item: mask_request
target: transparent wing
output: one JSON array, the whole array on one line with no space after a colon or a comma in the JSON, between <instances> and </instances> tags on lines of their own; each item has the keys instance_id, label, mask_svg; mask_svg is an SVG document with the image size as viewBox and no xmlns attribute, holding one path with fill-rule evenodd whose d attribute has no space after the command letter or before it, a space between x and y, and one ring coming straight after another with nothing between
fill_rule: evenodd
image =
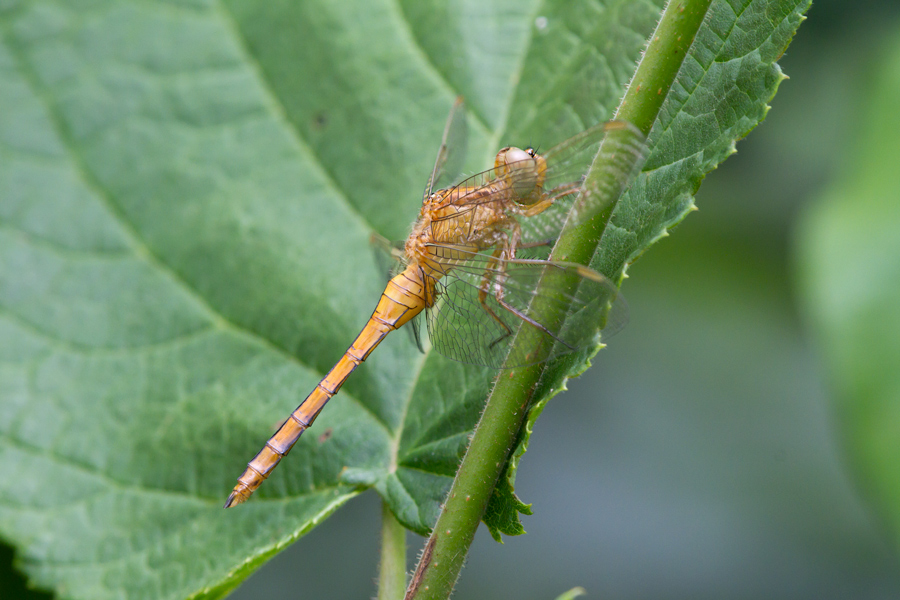
<instances>
[{"instance_id":1,"label":"transparent wing","mask_svg":"<svg viewBox=\"0 0 900 600\"><path fill-rule=\"evenodd\" d=\"M467 145L467 125L465 108L462 96L458 96L450 111L432 173L426 185L424 198L428 198L434 189L441 189L455 183L462 171Z\"/></svg>"},{"instance_id":2,"label":"transparent wing","mask_svg":"<svg viewBox=\"0 0 900 600\"><path fill-rule=\"evenodd\" d=\"M432 346L442 354L457 361L499 368L509 368L538 363L560 355L581 350L595 343L601 328L606 336L620 329L627 321L627 307L614 285L600 275L580 265L542 261L502 261L483 254L472 254L447 269L446 275L435 281L435 303L427 312L427 325ZM533 337L525 349L509 354L515 336L523 334ZM536 306L540 306L543 318L534 317ZM560 281L560 285L548 285L548 279Z\"/></svg>"},{"instance_id":3,"label":"transparent wing","mask_svg":"<svg viewBox=\"0 0 900 600\"><path fill-rule=\"evenodd\" d=\"M555 146L543 153L548 165L545 187L550 188L573 181L579 180L586 172L597 156L602 141L611 135L615 136L614 148L608 149L612 152L642 157L646 148L645 138L637 128L625 121L610 121L595 125Z\"/></svg>"},{"instance_id":4,"label":"transparent wing","mask_svg":"<svg viewBox=\"0 0 900 600\"><path fill-rule=\"evenodd\" d=\"M409 333L411 340L416 346L420 353L425 353L425 349L422 342L421 331L421 325L424 317L422 313L420 313L407 323L407 330Z\"/></svg>"},{"instance_id":5,"label":"transparent wing","mask_svg":"<svg viewBox=\"0 0 900 600\"><path fill-rule=\"evenodd\" d=\"M402 270L405 257L403 250L404 246L404 242L393 242L375 232L370 235L370 244L373 250L374 257L379 273L389 279L398 273L400 268Z\"/></svg>"},{"instance_id":6,"label":"transparent wing","mask_svg":"<svg viewBox=\"0 0 900 600\"><path fill-rule=\"evenodd\" d=\"M548 165L544 186L544 194L556 198L548 209L532 217L518 219L522 232L522 241L527 244L545 240L555 240L568 219L574 219L576 223L584 222L616 201L619 193L639 174L647 153L646 140L642 133L632 125L621 121L612 121L596 125L548 150L544 155ZM595 161L597 166L592 177L593 185L587 190L584 185L584 176Z\"/></svg>"},{"instance_id":7,"label":"transparent wing","mask_svg":"<svg viewBox=\"0 0 900 600\"><path fill-rule=\"evenodd\" d=\"M557 238L570 213L579 221L585 221L617 199L617 195L639 172L646 154L646 144L643 135L631 125L620 121L612 121L596 125L550 149L543 155L547 165L541 190L542 197L554 198L552 204L540 214L529 217L519 214L512 215L519 221L523 244L551 242ZM535 175L527 169L510 169L503 167L504 175L496 168L477 173L444 192L444 203L458 207L458 212L446 218L454 218L477 206L492 203L508 203L516 200L516 190L529 189L536 187ZM583 178L600 151L602 141L609 136L609 142L602 146L603 156L599 157L598 170L592 180L599 183L586 191L583 186Z\"/></svg>"}]
</instances>

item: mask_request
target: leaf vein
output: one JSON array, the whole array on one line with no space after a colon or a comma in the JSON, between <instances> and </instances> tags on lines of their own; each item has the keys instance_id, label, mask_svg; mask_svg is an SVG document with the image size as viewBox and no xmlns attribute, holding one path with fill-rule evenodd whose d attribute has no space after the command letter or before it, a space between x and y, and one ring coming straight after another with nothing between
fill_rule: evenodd
<instances>
[{"instance_id":1,"label":"leaf vein","mask_svg":"<svg viewBox=\"0 0 900 600\"><path fill-rule=\"evenodd\" d=\"M287 112L278 95L270 84L262 66L250 50L246 40L237 24L233 15L225 8L220 0L216 6L234 37L239 43L247 62L252 66L257 75L257 80L265 90L270 101L271 108L275 111L281 121L291 132L294 139L298 146L306 150L306 154L313 162L345 207L370 233L375 231L373 226L358 209L350 199L350 194L340 184L338 179L332 171L328 169L292 120L287 116Z\"/></svg>"}]
</instances>

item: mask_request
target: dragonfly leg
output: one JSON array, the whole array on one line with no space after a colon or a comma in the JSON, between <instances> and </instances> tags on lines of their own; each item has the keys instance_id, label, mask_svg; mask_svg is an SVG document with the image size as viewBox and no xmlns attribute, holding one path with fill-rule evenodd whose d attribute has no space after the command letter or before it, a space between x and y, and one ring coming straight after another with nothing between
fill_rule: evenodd
<instances>
[{"instance_id":1,"label":"dragonfly leg","mask_svg":"<svg viewBox=\"0 0 900 600\"><path fill-rule=\"evenodd\" d=\"M554 240L550 239L541 240L522 244L518 244L517 248L525 249L546 246L552 246Z\"/></svg>"},{"instance_id":2,"label":"dragonfly leg","mask_svg":"<svg viewBox=\"0 0 900 600\"><path fill-rule=\"evenodd\" d=\"M529 206L522 211L523 216L527 217L531 217L539 214L551 206L556 201L568 195L577 194L581 188L581 183L571 183L554 189L552 195L548 194L541 200Z\"/></svg>"},{"instance_id":3,"label":"dragonfly leg","mask_svg":"<svg viewBox=\"0 0 900 600\"><path fill-rule=\"evenodd\" d=\"M511 334L512 330L506 325L486 302L492 278L490 272L498 273L502 268L503 263L498 260L505 252L505 246L498 246L494 251L482 277L481 283L479 287L479 301L483 309L505 330L504 334L489 345L492 347L500 341ZM498 298L502 297L502 288L495 291L493 295Z\"/></svg>"},{"instance_id":4,"label":"dragonfly leg","mask_svg":"<svg viewBox=\"0 0 900 600\"><path fill-rule=\"evenodd\" d=\"M486 311L503 326L505 332L488 346L492 348L512 334L512 329L502 321L486 303L488 289L491 283L490 279L497 280L503 277L507 261L513 259L518 248L532 247L546 244L550 242L538 242L519 245L521 231L517 225L513 228L511 236L505 239L505 243L499 246L494 252L482 280L479 295L479 300ZM501 307L524 322L541 331L550 338L574 351L575 348L566 343L545 326L531 318L515 307L511 305L503 298L503 285L495 285L493 295L495 300ZM577 193L577 188L552 197L552 201L566 194ZM494 272L491 278L490 272Z\"/></svg>"},{"instance_id":5,"label":"dragonfly leg","mask_svg":"<svg viewBox=\"0 0 900 600\"><path fill-rule=\"evenodd\" d=\"M502 289L493 295L499 305L523 321L538 329L551 338L567 347L571 352L576 349L565 342L542 324L529 317L516 308L506 302L503 298ZM491 343L488 347L492 348L512 334L512 330L496 316L492 310L482 301L483 305L488 312L504 326L506 332Z\"/></svg>"},{"instance_id":6,"label":"dragonfly leg","mask_svg":"<svg viewBox=\"0 0 900 600\"><path fill-rule=\"evenodd\" d=\"M516 250L519 246L519 240L521 233L520 227L515 223L510 236L504 235L504 243L497 246L493 253L481 282L479 294L479 300L483 308L500 324L505 332L490 344L491 348L512 334L512 330L494 311L486 302L489 288L494 287L493 294L496 301L503 307L518 316L522 317L503 300L503 285L491 285L505 277L505 266L507 261L515 257Z\"/></svg>"},{"instance_id":7,"label":"dragonfly leg","mask_svg":"<svg viewBox=\"0 0 900 600\"><path fill-rule=\"evenodd\" d=\"M514 307L510 305L498 297L498 303L507 310L518 317L523 321L528 323L537 329L541 331L556 341L567 347L570 351L574 351L575 348L561 339L546 327L540 323L529 317ZM491 347L506 337L508 334L492 342Z\"/></svg>"}]
</instances>

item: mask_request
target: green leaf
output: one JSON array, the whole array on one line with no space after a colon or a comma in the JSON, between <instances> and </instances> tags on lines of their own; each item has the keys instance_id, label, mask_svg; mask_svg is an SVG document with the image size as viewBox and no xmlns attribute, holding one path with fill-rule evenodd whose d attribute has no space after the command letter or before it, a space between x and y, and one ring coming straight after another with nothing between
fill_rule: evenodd
<instances>
[{"instance_id":1,"label":"green leaf","mask_svg":"<svg viewBox=\"0 0 900 600\"><path fill-rule=\"evenodd\" d=\"M900 36L885 47L858 128L858 136L847 148L846 168L805 215L798 240L798 260L802 297L810 323L816 331L836 399L841 426L860 480L896 539L900 539L900 429L900 373L898 369L900 318L900 239L897 234L900 229L900 180L897 176L896 158L900 155L900 114L896 111L900 100Z\"/></svg>"},{"instance_id":2,"label":"green leaf","mask_svg":"<svg viewBox=\"0 0 900 600\"><path fill-rule=\"evenodd\" d=\"M668 234L668 230L694 209L693 196L705 175L735 151L735 141L747 135L764 117L780 82L785 78L776 62L790 42L808 7L808 2L784 2L750 1L738 10L726 2L712 2L707 16L648 137L650 152L642 174L619 201L591 264L595 269L618 281L628 268L650 245ZM570 356L543 376L521 440L491 501L485 520L495 539L502 533L515 536L525 531L511 516L512 507L521 507L523 515L532 513L512 492L518 459L524 452L535 421L548 400L565 389L566 378L579 375L590 366L592 354L587 356Z\"/></svg>"},{"instance_id":3,"label":"green leaf","mask_svg":"<svg viewBox=\"0 0 900 600\"><path fill-rule=\"evenodd\" d=\"M486 396L493 373L419 353L401 334L388 339L355 374L250 503L227 512L220 508L243 465L342 353L369 316L383 286L368 242L372 232L401 239L415 215L448 109L461 92L472 110L469 167L482 169L504 143L549 145L611 115L663 3L624 0L595 4L498 2L485 6L416 3L169 0L129 4L106 0L68 2L7 0L0 5L0 535L18 548L18 563L34 584L69 599L221 597L281 548L298 538L367 486L374 486L404 525L423 533L433 523ZM774 61L791 39L806 1L755 2L736 8L717 2L652 134L648 174L621 203L595 265L613 276L683 216L700 181L761 118L782 76ZM543 398L562 388L560 381L542 383Z\"/></svg>"}]
</instances>

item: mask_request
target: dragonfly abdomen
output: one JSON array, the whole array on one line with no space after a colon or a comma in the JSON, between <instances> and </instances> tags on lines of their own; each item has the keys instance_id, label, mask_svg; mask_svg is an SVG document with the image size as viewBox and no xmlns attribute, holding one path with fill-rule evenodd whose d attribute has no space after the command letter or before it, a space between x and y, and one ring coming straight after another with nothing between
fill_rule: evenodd
<instances>
[{"instance_id":1,"label":"dragonfly abdomen","mask_svg":"<svg viewBox=\"0 0 900 600\"><path fill-rule=\"evenodd\" d=\"M226 502L225 508L245 502L260 485L299 439L305 430L311 426L330 398L335 395L356 367L363 362L387 334L403 325L425 308L425 283L421 268L412 264L388 283L374 312L357 338L331 370L316 386L310 394L294 411L247 466Z\"/></svg>"},{"instance_id":2,"label":"dragonfly abdomen","mask_svg":"<svg viewBox=\"0 0 900 600\"><path fill-rule=\"evenodd\" d=\"M248 499L295 444L306 429L310 427L327 402L335 395L343 383L361 361L349 355L349 350L302 403L292 413L279 429L266 443L259 453L249 462L245 471L239 478L225 505L226 508L242 503Z\"/></svg>"}]
</instances>

